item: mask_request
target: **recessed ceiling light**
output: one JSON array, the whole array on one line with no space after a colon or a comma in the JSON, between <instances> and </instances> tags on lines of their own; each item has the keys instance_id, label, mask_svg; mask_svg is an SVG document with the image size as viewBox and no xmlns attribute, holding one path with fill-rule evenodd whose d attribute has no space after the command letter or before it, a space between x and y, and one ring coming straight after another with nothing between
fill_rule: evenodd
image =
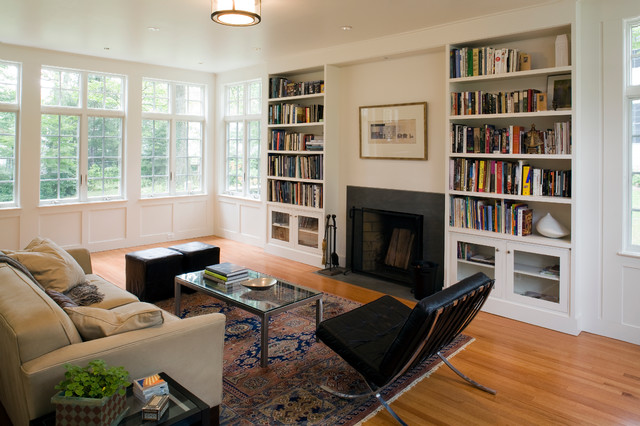
<instances>
[{"instance_id":1,"label":"recessed ceiling light","mask_svg":"<svg viewBox=\"0 0 640 426\"><path fill-rule=\"evenodd\" d=\"M102 48L107 51L110 50L110 49L111 48L107 47Z\"/></svg>"},{"instance_id":2,"label":"recessed ceiling light","mask_svg":"<svg viewBox=\"0 0 640 426\"><path fill-rule=\"evenodd\" d=\"M256 52L260 52L261 51L261 47L254 47L254 51Z\"/></svg>"},{"instance_id":3,"label":"recessed ceiling light","mask_svg":"<svg viewBox=\"0 0 640 426\"><path fill-rule=\"evenodd\" d=\"M161 30L157 27L147 27L148 30L153 32L157 32Z\"/></svg>"},{"instance_id":4,"label":"recessed ceiling light","mask_svg":"<svg viewBox=\"0 0 640 426\"><path fill-rule=\"evenodd\" d=\"M341 29L344 31L348 31L352 30L352 26L348 25L344 25L346 26L342 26Z\"/></svg>"}]
</instances>

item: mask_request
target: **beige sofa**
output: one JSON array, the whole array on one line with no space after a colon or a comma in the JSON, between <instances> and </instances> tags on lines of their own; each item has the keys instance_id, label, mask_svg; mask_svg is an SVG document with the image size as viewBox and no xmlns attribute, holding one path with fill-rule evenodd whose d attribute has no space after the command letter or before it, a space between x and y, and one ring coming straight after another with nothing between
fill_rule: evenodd
<instances>
[{"instance_id":1,"label":"beige sofa","mask_svg":"<svg viewBox=\"0 0 640 426\"><path fill-rule=\"evenodd\" d=\"M225 317L221 314L209 314L182 320L169 313L162 311L162 324L90 340L84 341L67 313L23 272L7 263L0 262L0 400L14 425L27 425L28 421L55 410L49 400L55 392L54 386L64 377L64 363L83 365L94 359L104 359L108 365L123 366L128 370L132 379L164 371L212 407L212 414L216 413L222 400L222 372ZM133 295L92 273L90 254L84 249L68 250L86 273L87 281L96 285L105 296L103 301L91 306L110 310L126 305L129 310L148 307Z\"/></svg>"}]
</instances>

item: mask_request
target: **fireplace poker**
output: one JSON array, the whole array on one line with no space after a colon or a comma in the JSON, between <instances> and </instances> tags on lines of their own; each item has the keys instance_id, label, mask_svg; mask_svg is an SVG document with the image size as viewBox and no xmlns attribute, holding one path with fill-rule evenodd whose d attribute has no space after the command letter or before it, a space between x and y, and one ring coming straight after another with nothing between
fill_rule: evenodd
<instances>
[{"instance_id":1,"label":"fireplace poker","mask_svg":"<svg viewBox=\"0 0 640 426\"><path fill-rule=\"evenodd\" d=\"M324 237L322 243L322 264L326 266L328 262L327 253L328 252L327 241L328 234L329 222L330 215L326 215L326 219L324 231Z\"/></svg>"},{"instance_id":2,"label":"fireplace poker","mask_svg":"<svg viewBox=\"0 0 640 426\"><path fill-rule=\"evenodd\" d=\"M334 214L332 215L333 229L333 240L332 242L333 244L331 256L331 264L332 268L334 266L338 267L339 265L339 258L336 252L336 232L337 228L336 223L336 215Z\"/></svg>"}]
</instances>

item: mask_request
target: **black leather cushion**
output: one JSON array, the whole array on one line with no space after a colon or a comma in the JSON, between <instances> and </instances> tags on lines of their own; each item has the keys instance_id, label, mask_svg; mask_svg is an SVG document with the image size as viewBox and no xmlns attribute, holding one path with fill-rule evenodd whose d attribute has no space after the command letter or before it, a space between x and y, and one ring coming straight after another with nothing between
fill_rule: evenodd
<instances>
[{"instance_id":1,"label":"black leather cushion","mask_svg":"<svg viewBox=\"0 0 640 426\"><path fill-rule=\"evenodd\" d=\"M143 301L148 302L153 302L173 297L174 295L174 284L175 276L182 273L182 254L174 250L166 248L152 248L126 254L126 289Z\"/></svg>"},{"instance_id":2,"label":"black leather cushion","mask_svg":"<svg viewBox=\"0 0 640 426\"><path fill-rule=\"evenodd\" d=\"M366 378L375 382L386 379L379 370L388 347L393 343L412 309L390 296L384 296L374 301L338 316L321 322L316 331L316 337L332 349Z\"/></svg>"},{"instance_id":3,"label":"black leather cushion","mask_svg":"<svg viewBox=\"0 0 640 426\"><path fill-rule=\"evenodd\" d=\"M183 256L182 260L183 264L183 272L193 272L203 270L207 266L220 263L220 248L216 246L196 241L195 241L168 247L170 249L175 250L181 253Z\"/></svg>"}]
</instances>

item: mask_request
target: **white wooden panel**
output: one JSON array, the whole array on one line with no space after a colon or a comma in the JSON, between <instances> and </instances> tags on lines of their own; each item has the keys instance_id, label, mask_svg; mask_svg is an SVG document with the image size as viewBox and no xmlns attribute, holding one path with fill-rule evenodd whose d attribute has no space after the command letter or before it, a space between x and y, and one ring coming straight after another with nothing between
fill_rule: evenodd
<instances>
[{"instance_id":1,"label":"white wooden panel","mask_svg":"<svg viewBox=\"0 0 640 426\"><path fill-rule=\"evenodd\" d=\"M0 228L3 232L0 232L0 249L17 250L21 249L20 244L20 218L17 216L12 217L0 218Z\"/></svg>"},{"instance_id":2,"label":"white wooden panel","mask_svg":"<svg viewBox=\"0 0 640 426\"><path fill-rule=\"evenodd\" d=\"M205 200L193 202L176 204L175 209L176 214L175 217L176 220L175 227L176 232L195 231L207 229L207 204Z\"/></svg>"},{"instance_id":3,"label":"white wooden panel","mask_svg":"<svg viewBox=\"0 0 640 426\"><path fill-rule=\"evenodd\" d=\"M622 319L623 324L638 327L640 327L640 309L638 309L638 302L640 299L640 269L628 267L623 267L623 274Z\"/></svg>"},{"instance_id":4,"label":"white wooden panel","mask_svg":"<svg viewBox=\"0 0 640 426\"><path fill-rule=\"evenodd\" d=\"M238 219L239 215L239 204L232 202L226 202L222 200L219 200L219 205L218 207L220 212L219 221L219 225L220 229L224 232L238 233L240 232Z\"/></svg>"},{"instance_id":5,"label":"white wooden panel","mask_svg":"<svg viewBox=\"0 0 640 426\"><path fill-rule=\"evenodd\" d=\"M114 241L125 240L126 236L126 208L115 208L109 209L89 211L89 229L88 242L93 243L110 242Z\"/></svg>"},{"instance_id":6,"label":"white wooden panel","mask_svg":"<svg viewBox=\"0 0 640 426\"><path fill-rule=\"evenodd\" d=\"M161 205L153 205L145 206L140 209L140 236L143 237L154 236L173 233L173 204L163 204Z\"/></svg>"},{"instance_id":7,"label":"white wooden panel","mask_svg":"<svg viewBox=\"0 0 640 426\"><path fill-rule=\"evenodd\" d=\"M241 205L240 208L240 216L241 232L243 236L259 239L264 235L264 231L265 223L263 209L255 206Z\"/></svg>"},{"instance_id":8,"label":"white wooden panel","mask_svg":"<svg viewBox=\"0 0 640 426\"><path fill-rule=\"evenodd\" d=\"M54 241L59 245L64 247L71 246L78 246L82 245L82 211L74 211L70 212L53 214L44 214L39 217L39 236L49 238Z\"/></svg>"}]
</instances>

